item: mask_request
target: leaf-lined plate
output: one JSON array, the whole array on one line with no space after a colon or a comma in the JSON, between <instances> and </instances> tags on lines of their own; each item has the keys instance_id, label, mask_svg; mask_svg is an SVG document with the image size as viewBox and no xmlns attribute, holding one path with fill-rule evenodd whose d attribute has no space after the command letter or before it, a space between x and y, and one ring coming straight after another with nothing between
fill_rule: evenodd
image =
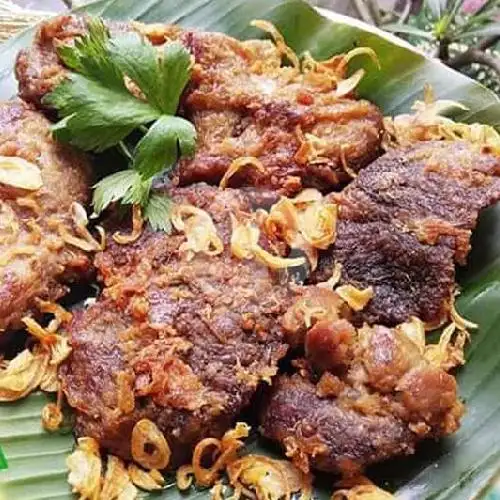
<instances>
[{"instance_id":1,"label":"leaf-lined plate","mask_svg":"<svg viewBox=\"0 0 500 500\"><path fill-rule=\"evenodd\" d=\"M460 120L486 123L500 128L500 100L484 87L435 61L427 58L401 40L357 21L327 12L320 14L301 0L124 0L98 0L79 11L112 19L175 23L204 30L220 31L241 39L262 36L260 32L248 26L251 20L257 18L270 20L278 27L294 50L299 53L309 49L315 58L322 59L357 46L370 46L377 52L382 68L376 71L370 61L358 60L353 63L353 69L362 65L367 69L367 75L359 88L361 95L375 102L388 114L408 111L412 102L421 95L424 83L431 83L438 97L460 101L470 109L456 116ZM423 444L416 456L383 464L370 471L371 477L403 498L467 499L482 494L500 467L500 400L498 396L500 375L500 206L484 212L473 240L473 248L467 268L460 272L459 279L462 289L458 304L461 313L480 324L467 353L467 364L458 375L462 396L469 408L459 433L441 442ZM66 479L65 458L74 443L71 434L48 435L40 426L40 413L45 401L45 395L36 394L18 403L0 405L0 443L9 462L9 469L0 472L0 499L33 500L72 498ZM33 35L32 29L0 46L0 96L6 99L16 94L16 84L12 72L17 51L29 43ZM185 498L173 487L156 494L145 494L146 498ZM316 496L327 499L330 493L328 478L322 477L317 483ZM257 439L251 445L254 452L269 453L269 448ZM187 497L209 497L208 491L192 491Z\"/></svg>"}]
</instances>

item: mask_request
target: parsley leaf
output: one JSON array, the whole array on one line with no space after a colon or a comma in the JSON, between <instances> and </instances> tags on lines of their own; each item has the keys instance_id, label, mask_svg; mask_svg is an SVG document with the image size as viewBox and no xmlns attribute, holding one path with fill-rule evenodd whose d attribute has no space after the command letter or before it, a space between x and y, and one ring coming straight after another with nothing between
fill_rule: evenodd
<instances>
[{"instance_id":1,"label":"parsley leaf","mask_svg":"<svg viewBox=\"0 0 500 500\"><path fill-rule=\"evenodd\" d=\"M163 115L151 126L146 134L137 145L134 154L134 167L143 177L148 178L163 170L164 166L174 164L178 156L191 156L194 152L194 147L196 136L196 131L193 125L187 121L175 116Z\"/></svg>"},{"instance_id":2,"label":"parsley leaf","mask_svg":"<svg viewBox=\"0 0 500 500\"><path fill-rule=\"evenodd\" d=\"M168 41L160 52L138 33L130 33L111 38L103 22L92 18L88 23L88 33L76 39L73 46L63 45L58 50L59 56L72 73L45 98L44 102L58 110L61 120L52 127L57 139L70 143L85 150L100 152L117 145L126 152L129 162L128 169L105 177L94 186L93 204L95 212L99 213L112 203L140 204L146 217L154 229L169 230L168 214L171 204L165 196L155 193L152 187L154 177L171 169L180 157L194 154L196 142L196 130L190 122L174 114L178 111L180 97L191 76L192 59L190 54L181 44ZM138 128L144 133L129 156L126 143Z\"/></svg>"},{"instance_id":3,"label":"parsley leaf","mask_svg":"<svg viewBox=\"0 0 500 500\"><path fill-rule=\"evenodd\" d=\"M162 230L168 233L171 231L170 213L172 208L172 201L167 196L155 193L151 195L144 211L144 216L149 222L153 230Z\"/></svg>"}]
</instances>

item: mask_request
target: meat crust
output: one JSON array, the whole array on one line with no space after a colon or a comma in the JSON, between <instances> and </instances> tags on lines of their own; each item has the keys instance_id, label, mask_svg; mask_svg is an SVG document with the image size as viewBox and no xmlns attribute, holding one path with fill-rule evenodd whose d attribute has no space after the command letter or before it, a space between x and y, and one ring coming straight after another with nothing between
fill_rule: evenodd
<instances>
[{"instance_id":1,"label":"meat crust","mask_svg":"<svg viewBox=\"0 0 500 500\"><path fill-rule=\"evenodd\" d=\"M90 271L90 259L84 252L63 242L58 231L60 224L72 232L71 206L72 202L87 203L90 183L90 166L84 155L52 141L49 122L41 115L29 109L26 105L16 102L5 102L0 104L0 156L19 157L38 166L41 172L43 184L37 191L29 191L4 184L0 185L1 200L0 205L0 231L2 238L0 245L0 332L22 328L21 317L37 313L36 298L54 301L68 293L67 285L88 275Z\"/></svg>"},{"instance_id":2,"label":"meat crust","mask_svg":"<svg viewBox=\"0 0 500 500\"><path fill-rule=\"evenodd\" d=\"M299 362L300 372L292 376L280 375L274 383L260 412L261 430L263 435L280 443L295 463L305 471L311 467L330 472L349 472L362 470L365 466L396 456L414 453L416 444L422 439L440 437L456 431L463 411L463 406L458 399L456 382L453 376L426 361L416 345L399 328L391 329L382 326L364 327L352 335L354 329L348 328L350 341L345 345L353 355L349 358L345 355L338 364L338 343L340 330L346 331L345 325L331 321L329 336L327 324L321 323L322 336L317 335L318 322L306 335L306 359ZM333 353L328 363L324 362L328 352ZM327 348L328 338L335 349ZM321 349L322 355L318 363L317 354Z\"/></svg>"},{"instance_id":3,"label":"meat crust","mask_svg":"<svg viewBox=\"0 0 500 500\"><path fill-rule=\"evenodd\" d=\"M190 84L182 100L180 112L195 124L198 134L197 152L193 159L181 161L175 181L182 185L198 182L218 183L233 161L240 157L256 157L264 167L263 173L251 167L244 168L230 179L230 186L255 185L280 190L283 194L292 195L307 186L329 191L351 180L343 165L357 172L380 154L382 116L377 107L367 101L355 99L351 94L338 98L334 91L319 85L305 75L292 73L290 67L281 67L281 55L270 41L253 40L242 42L219 33L205 33L169 26L109 23L110 31L136 30L148 37L154 44L161 45L167 40L178 40L190 50L196 62ZM68 43L85 31L85 21L74 16L64 16L45 22L39 29L32 47L20 52L16 65L16 75L19 82L19 93L22 98L43 108L42 97L66 76L66 70L57 56L55 47L60 43ZM317 151L313 156L304 143L310 133L315 137Z\"/></svg>"},{"instance_id":4,"label":"meat crust","mask_svg":"<svg viewBox=\"0 0 500 500\"><path fill-rule=\"evenodd\" d=\"M387 153L362 171L359 175L335 200L340 206L340 220L334 245L320 256L317 270L310 278L310 284L324 281L330 278L335 261L343 265L342 282L361 287L373 287L374 297L356 320L393 326L406 320L411 316L416 316L435 327L448 317L454 290L454 263L464 264L470 248L470 235L477 222L479 211L500 200L500 158L482 152L466 142L422 142L412 147Z\"/></svg>"},{"instance_id":5,"label":"meat crust","mask_svg":"<svg viewBox=\"0 0 500 500\"><path fill-rule=\"evenodd\" d=\"M134 244L124 246L113 243L96 258L96 265L105 286L103 294L96 304L76 314L70 329L73 352L60 373L65 393L71 406L76 409L76 434L94 437L110 452L126 459L130 458L130 438L133 425L143 417L152 420L165 435L172 451L171 469L188 460L195 444L204 437L221 435L250 401L260 381L269 380L277 370L277 363L287 350L279 320L294 296L279 277L257 262L232 258L229 246L231 231L230 215L251 212L252 197L243 191L221 190L203 185L173 190L174 202L202 208L211 216L224 246L223 254L209 256L199 253L189 261L179 248L185 240L184 235L147 232ZM132 407L124 407L120 402L123 391L132 396Z\"/></svg>"}]
</instances>

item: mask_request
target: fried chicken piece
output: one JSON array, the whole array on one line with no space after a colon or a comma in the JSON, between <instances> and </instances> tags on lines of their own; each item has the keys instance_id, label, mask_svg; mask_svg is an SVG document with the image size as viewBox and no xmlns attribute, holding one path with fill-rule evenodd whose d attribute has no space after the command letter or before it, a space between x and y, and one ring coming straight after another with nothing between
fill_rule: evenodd
<instances>
[{"instance_id":1,"label":"fried chicken piece","mask_svg":"<svg viewBox=\"0 0 500 500\"><path fill-rule=\"evenodd\" d=\"M438 326L448 317L454 290L454 263L465 264L470 247L470 236L477 222L479 212L500 199L500 157L480 152L477 147L465 142L431 141L387 153L362 171L356 179L335 199L341 206L335 244L320 256L318 268L310 278L310 283L325 281L330 277L335 261L343 266L341 283L350 283L360 288L373 287L374 296L366 308L355 318L358 324L364 321L392 326L407 320L411 316L417 316L431 326Z\"/></svg>"},{"instance_id":2,"label":"fried chicken piece","mask_svg":"<svg viewBox=\"0 0 500 500\"><path fill-rule=\"evenodd\" d=\"M277 362L288 351L279 320L294 296L287 286L285 276L280 276L254 260L241 260L231 255L230 242L232 230L231 217L249 217L254 195L238 190L222 190L204 185L196 185L189 188L178 188L172 193L175 204L203 210L211 217L218 236L225 246L221 254L189 253L185 234L146 231L134 244L118 245L110 239L108 248L97 257L95 262L105 289L95 304L76 314L70 329L72 353L60 372L63 388L70 405L76 410L76 435L94 437L106 450L125 459L131 457L130 438L135 423L144 418L153 421L164 434L172 451L169 468L174 468L189 459L194 445L206 436L220 437L231 425L236 417L249 403L259 383L270 380L277 370Z\"/></svg>"},{"instance_id":3,"label":"fried chicken piece","mask_svg":"<svg viewBox=\"0 0 500 500\"><path fill-rule=\"evenodd\" d=\"M36 299L55 301L68 293L68 284L75 282L90 274L90 257L78 248L65 243L60 234L60 228L64 227L69 233L73 232L71 208L73 202L85 203L88 199L90 182L90 166L85 156L63 145L57 144L51 139L50 124L44 117L18 102L5 102L0 105L0 156L17 158L29 162L40 171L42 184L38 189L25 189L4 183L0 184L1 199L0 204L0 331L22 329L21 317L37 313ZM7 176L15 174L16 170L1 166ZM28 178L33 179L33 171Z\"/></svg>"},{"instance_id":4,"label":"fried chicken piece","mask_svg":"<svg viewBox=\"0 0 500 500\"><path fill-rule=\"evenodd\" d=\"M338 96L336 91L306 74L281 65L281 54L272 42L259 40L239 41L219 33L207 33L181 29L173 26L108 23L111 31L135 30L145 35L157 46L170 39L180 41L191 51L195 60L192 78L181 102L180 113L194 123L198 133L197 153L193 159L180 161L175 181L184 186L196 182L219 183L233 161L241 157L255 157L262 163L263 171L248 167L243 168L230 178L230 186L237 187L244 185L263 186L291 195L310 185L327 192L350 180L350 172L358 171L379 155L383 125L382 116L378 108L369 102L355 99L352 92ZM76 16L64 16L44 22L39 29L32 47L20 52L16 65L16 76L19 81L19 93L22 98L43 108L42 98L68 74L56 54L57 44L68 43L85 32L85 22Z\"/></svg>"},{"instance_id":5,"label":"fried chicken piece","mask_svg":"<svg viewBox=\"0 0 500 500\"><path fill-rule=\"evenodd\" d=\"M361 470L366 466L395 456L413 454L418 441L427 438L437 438L456 432L464 407L458 399L455 379L443 369L427 360L422 350L407 336L401 327L390 329L382 326L364 327L357 330L339 321L318 323L306 334L306 359L301 364L302 370L292 376L280 375L268 394L260 413L261 429L263 435L280 443L296 465L307 471L311 467L330 472L348 472L352 470ZM339 360L339 342L344 345L344 354ZM321 335L316 334L320 324Z\"/></svg>"}]
</instances>

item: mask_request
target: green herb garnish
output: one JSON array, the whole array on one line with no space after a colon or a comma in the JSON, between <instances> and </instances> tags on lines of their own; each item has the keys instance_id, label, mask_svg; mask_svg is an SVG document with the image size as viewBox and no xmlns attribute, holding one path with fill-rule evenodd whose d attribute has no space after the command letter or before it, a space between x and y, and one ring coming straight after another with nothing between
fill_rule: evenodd
<instances>
[{"instance_id":1,"label":"green herb garnish","mask_svg":"<svg viewBox=\"0 0 500 500\"><path fill-rule=\"evenodd\" d=\"M195 154L196 130L189 121L174 115L177 111L180 97L191 76L191 55L180 43L167 43L160 52L138 33L130 33L111 38L103 22L97 18L88 21L88 34L75 40L74 46L61 46L58 50L59 56L72 73L45 98L44 102L56 109L62 119L52 127L56 138L88 151L100 152L117 145L129 160L129 169L106 176L94 186L93 205L95 213L100 213L112 202L140 205L144 216L156 230L161 229L168 231L170 227L169 214L171 203L165 196L151 191L154 177L171 169L179 158ZM137 129L144 134L130 152L126 141ZM137 88L141 95L137 98L130 90L130 86Z\"/></svg>"}]
</instances>

